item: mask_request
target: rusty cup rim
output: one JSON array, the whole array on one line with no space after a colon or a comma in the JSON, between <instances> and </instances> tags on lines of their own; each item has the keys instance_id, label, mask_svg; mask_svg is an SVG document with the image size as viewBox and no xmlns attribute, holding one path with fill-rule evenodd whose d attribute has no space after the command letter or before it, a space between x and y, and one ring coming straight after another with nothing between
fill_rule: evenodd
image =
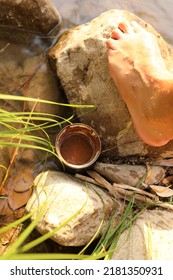
<instances>
[{"instance_id":1,"label":"rusty cup rim","mask_svg":"<svg viewBox=\"0 0 173 280\"><path fill-rule=\"evenodd\" d=\"M99 136L97 132L90 126L86 124L82 123L74 123L66 126L58 133L56 137L55 144L56 151L60 161L66 166L73 169L84 169L90 167L98 158L101 152L101 141ZM64 139L63 136L64 133L64 137L70 134L74 132L73 131L70 133L70 132L65 135L65 133L66 131L72 129L70 128L74 128L77 127L85 129L91 132L90 135L96 139L98 148L96 152L94 152L94 156L91 157L91 160L90 160L86 163L79 165L81 164L72 164L66 161L61 154L59 142L61 141L61 136L63 140ZM94 144L91 138L90 138L86 135L83 133L80 134L82 134L89 138L92 143L93 144ZM75 131L74 133L76 133ZM77 132L79 133L81 132Z\"/></svg>"}]
</instances>

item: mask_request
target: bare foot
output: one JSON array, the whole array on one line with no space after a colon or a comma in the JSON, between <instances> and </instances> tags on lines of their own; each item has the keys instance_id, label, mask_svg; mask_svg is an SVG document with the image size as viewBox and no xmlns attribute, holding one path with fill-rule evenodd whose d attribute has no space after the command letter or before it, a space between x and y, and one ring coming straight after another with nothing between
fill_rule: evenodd
<instances>
[{"instance_id":1,"label":"bare foot","mask_svg":"<svg viewBox=\"0 0 173 280\"><path fill-rule=\"evenodd\" d=\"M135 22L131 24L127 22L122 22L112 33L112 37L107 40L108 52L108 64L110 73L117 87L129 110L137 132L144 142L152 146L160 146L164 145L173 138L173 75L168 71L162 58L156 37L151 33L147 31Z\"/></svg>"}]
</instances>

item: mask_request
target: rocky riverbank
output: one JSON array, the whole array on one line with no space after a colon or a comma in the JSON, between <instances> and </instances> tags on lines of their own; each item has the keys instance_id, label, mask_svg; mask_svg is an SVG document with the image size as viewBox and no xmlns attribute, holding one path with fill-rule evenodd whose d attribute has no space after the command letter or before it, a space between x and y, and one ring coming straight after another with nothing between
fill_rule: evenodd
<instances>
[{"instance_id":1,"label":"rocky riverbank","mask_svg":"<svg viewBox=\"0 0 173 280\"><path fill-rule=\"evenodd\" d=\"M63 246L84 246L92 240L96 240L102 236L111 219L115 229L120 223L129 201L133 196L136 208L141 212L141 202L147 208L142 215L137 218L135 223L132 227L132 235L124 245L124 236L129 233L128 228L123 232L113 259L148 259L152 257L156 259L168 259L172 257L167 248L172 248L173 242L170 235L168 244L165 237L173 227L171 216L172 207L168 199L172 197L172 191L173 141L161 148L153 148L143 143L138 137L132 125L128 111L108 73L105 40L109 38L112 30L119 21L126 20L135 20L145 28L155 34L158 40L162 55L168 68L173 57L173 50L151 26L133 14L123 10L111 10L106 12L89 22L68 30L58 39L61 19L59 14L54 8L49 1L8 1L0 0L2 11L0 17L0 22L2 29L0 40L0 54L2 58L0 68L1 81L0 86L2 96L0 102L2 114L5 110L10 113L31 112L28 118L34 113L58 116L62 120L74 114L72 122L82 122L89 125L95 129L101 138L102 148L101 156L94 166L87 170L72 175L68 170L64 170L54 154L49 154L42 149L25 148L20 145L16 148L4 146L0 143L0 178L1 182L0 215L0 222L2 226L24 215L26 209L29 213L33 212L32 220L36 219L38 209L45 204L45 208L36 228L42 234L52 233L51 237L57 243ZM57 123L56 129L48 129L44 134L40 127L32 133L36 136L48 140L50 146L54 148L56 135L61 128ZM21 129L23 119L14 122L14 114L13 119L8 125L1 124L1 130L4 134L7 129ZM57 106L54 102L82 105L94 105L94 109L76 108ZM150 256L150 249L146 245L148 238L165 241L158 241L158 248ZM36 102L28 99L21 101L5 99L4 95L22 96L28 98L35 98ZM141 232L150 222L151 236L145 236L146 230L140 236L136 229L140 228ZM140 254L136 255L135 238L139 239L141 246ZM52 104L39 103L40 98L52 102ZM160 253L164 245L166 249L164 256ZM39 114L36 123L40 125ZM160 235L154 235L159 230Z\"/></svg>"}]
</instances>

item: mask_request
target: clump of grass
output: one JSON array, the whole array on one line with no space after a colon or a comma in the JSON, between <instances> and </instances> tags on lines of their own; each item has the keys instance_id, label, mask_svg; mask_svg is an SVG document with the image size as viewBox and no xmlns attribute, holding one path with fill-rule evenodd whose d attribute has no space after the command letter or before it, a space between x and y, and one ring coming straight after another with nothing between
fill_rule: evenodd
<instances>
[{"instance_id":1,"label":"clump of grass","mask_svg":"<svg viewBox=\"0 0 173 280\"><path fill-rule=\"evenodd\" d=\"M71 115L68 119L62 117L51 114L31 111L32 112L9 112L0 108L0 124L3 128L0 134L0 146L10 147L9 146L26 148L39 149L51 153L56 156L54 147L51 143L48 133L46 132L48 128L57 127L61 128L65 123L70 123L75 115ZM33 108L37 103L41 103L50 104L58 106L65 106L67 107L92 109L95 107L92 105L82 105L59 103L55 102L46 100L27 97L10 95L0 94L0 99L7 100L30 102L33 102ZM31 134L35 132L42 132L42 137ZM36 124L36 120L37 121L41 122Z\"/></svg>"},{"instance_id":2,"label":"clump of grass","mask_svg":"<svg viewBox=\"0 0 173 280\"><path fill-rule=\"evenodd\" d=\"M19 148L32 149L39 150L45 153L45 161L48 155L53 155L55 158L58 157L55 151L55 145L52 144L49 135L47 131L52 128L57 128L61 129L63 125L67 124L71 124L74 117L73 113L70 117L66 118L52 114L37 112L34 111L35 106L39 103L51 104L57 106L62 106L76 108L85 108L90 110L95 107L92 105L82 105L59 103L47 100L6 94L0 94L0 100L9 101L23 102L26 108L26 102L33 102L33 106L31 111L14 112L10 112L0 108L0 125L1 129L0 138L0 148L5 147L14 148L13 157L12 155L11 163L13 163L17 154ZM7 179L9 168L8 168L6 173L5 180ZM4 169L7 167L2 165L0 168ZM4 181L1 187L4 185Z\"/></svg>"}]
</instances>

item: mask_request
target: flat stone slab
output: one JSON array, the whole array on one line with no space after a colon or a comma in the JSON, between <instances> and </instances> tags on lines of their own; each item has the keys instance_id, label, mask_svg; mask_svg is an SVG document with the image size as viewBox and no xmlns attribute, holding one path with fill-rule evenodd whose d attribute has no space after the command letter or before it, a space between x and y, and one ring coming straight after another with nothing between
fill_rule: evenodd
<instances>
[{"instance_id":1,"label":"flat stone slab","mask_svg":"<svg viewBox=\"0 0 173 280\"><path fill-rule=\"evenodd\" d=\"M148 185L153 184L157 184L164 178L165 174L165 170L163 167L159 166L148 166L148 168L145 167L147 166L141 165L131 165L123 164L119 165L117 164L113 164L98 162L93 166L94 170L95 170L106 178L111 182L115 183L126 184L132 186L137 186L140 182L140 181L147 184Z\"/></svg>"}]
</instances>

